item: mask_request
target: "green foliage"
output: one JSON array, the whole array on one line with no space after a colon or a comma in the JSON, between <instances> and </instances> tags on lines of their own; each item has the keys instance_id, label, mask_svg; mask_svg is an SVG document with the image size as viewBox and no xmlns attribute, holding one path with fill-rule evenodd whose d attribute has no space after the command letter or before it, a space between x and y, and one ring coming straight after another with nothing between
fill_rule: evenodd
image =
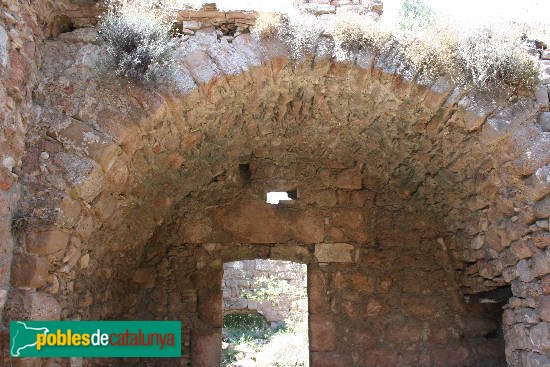
<instances>
[{"instance_id":1,"label":"green foliage","mask_svg":"<svg viewBox=\"0 0 550 367\"><path fill-rule=\"evenodd\" d=\"M252 279L252 290L242 290L243 297L254 301L261 302L269 301L273 306L277 306L279 299L284 296L290 299L305 299L307 296L306 287L296 287L290 284L288 280L275 277L262 276Z\"/></svg>"},{"instance_id":2,"label":"green foliage","mask_svg":"<svg viewBox=\"0 0 550 367\"><path fill-rule=\"evenodd\" d=\"M263 316L257 313L238 313L234 314L228 314L223 317L223 327L228 332L228 336L231 340L254 339L265 339L272 331Z\"/></svg>"},{"instance_id":3,"label":"green foliage","mask_svg":"<svg viewBox=\"0 0 550 367\"><path fill-rule=\"evenodd\" d=\"M224 342L230 343L231 347L222 349L222 367L231 367L236 360L240 350L246 350L253 354L246 356L254 358L258 367L306 367L308 359L307 319L297 323L284 324L276 328L270 328L261 314L229 314L224 316L223 324L225 337Z\"/></svg>"},{"instance_id":4,"label":"green foliage","mask_svg":"<svg viewBox=\"0 0 550 367\"><path fill-rule=\"evenodd\" d=\"M98 26L100 38L104 41L104 53L103 66L113 71L117 76L124 77L140 82L150 82L167 73L172 63L176 40L172 36L172 31L173 18L158 1L148 0L108 0L108 10L100 20Z\"/></svg>"}]
</instances>

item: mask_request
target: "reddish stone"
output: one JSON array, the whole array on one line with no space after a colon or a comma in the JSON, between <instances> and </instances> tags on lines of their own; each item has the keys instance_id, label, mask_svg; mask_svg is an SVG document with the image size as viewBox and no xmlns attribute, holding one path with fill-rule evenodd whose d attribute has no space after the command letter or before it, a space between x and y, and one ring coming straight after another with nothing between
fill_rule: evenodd
<instances>
[{"instance_id":1,"label":"reddish stone","mask_svg":"<svg viewBox=\"0 0 550 367\"><path fill-rule=\"evenodd\" d=\"M329 307L327 292L327 281L325 276L322 271L318 270L311 270L308 277L309 281L309 306L310 312L315 313L322 313L328 311Z\"/></svg>"},{"instance_id":2,"label":"reddish stone","mask_svg":"<svg viewBox=\"0 0 550 367\"><path fill-rule=\"evenodd\" d=\"M533 242L534 245L539 248L542 249L549 247L550 247L550 232L546 231L542 232L539 232L532 235L531 238Z\"/></svg>"},{"instance_id":3,"label":"reddish stone","mask_svg":"<svg viewBox=\"0 0 550 367\"><path fill-rule=\"evenodd\" d=\"M19 254L14 256L11 277L12 285L16 287L23 287L38 288L46 284L48 276L48 261L44 258L32 255Z\"/></svg>"},{"instance_id":4,"label":"reddish stone","mask_svg":"<svg viewBox=\"0 0 550 367\"><path fill-rule=\"evenodd\" d=\"M34 231L29 233L26 238L26 247L29 252L39 255L49 255L64 251L68 243L70 235L57 229L48 229L50 230Z\"/></svg>"},{"instance_id":5,"label":"reddish stone","mask_svg":"<svg viewBox=\"0 0 550 367\"><path fill-rule=\"evenodd\" d=\"M540 284L542 292L547 295L550 295L550 275L546 275L540 280Z\"/></svg>"},{"instance_id":6,"label":"reddish stone","mask_svg":"<svg viewBox=\"0 0 550 367\"><path fill-rule=\"evenodd\" d=\"M14 49L9 52L10 66L7 77L7 81L6 85L17 88L22 89L28 81L30 67L26 59L22 56L20 52Z\"/></svg>"},{"instance_id":7,"label":"reddish stone","mask_svg":"<svg viewBox=\"0 0 550 367\"><path fill-rule=\"evenodd\" d=\"M6 319L21 319L44 320L59 320L61 313L61 308L57 301L50 295L46 293L22 290L17 290L11 294L11 297L6 305L5 312Z\"/></svg>"},{"instance_id":8,"label":"reddish stone","mask_svg":"<svg viewBox=\"0 0 550 367\"><path fill-rule=\"evenodd\" d=\"M365 315L365 317L369 317L376 316L380 314L383 308L382 304L379 301L375 300L369 300L367 304Z\"/></svg>"},{"instance_id":9,"label":"reddish stone","mask_svg":"<svg viewBox=\"0 0 550 367\"><path fill-rule=\"evenodd\" d=\"M406 297L401 300L401 304L402 308L406 314L416 317L423 320L427 320L435 318L438 315L442 305L438 303L436 298L426 297Z\"/></svg>"},{"instance_id":10,"label":"reddish stone","mask_svg":"<svg viewBox=\"0 0 550 367\"><path fill-rule=\"evenodd\" d=\"M519 259L530 258L533 254L529 240L521 240L514 242L511 246L511 250L514 255Z\"/></svg>"},{"instance_id":11,"label":"reddish stone","mask_svg":"<svg viewBox=\"0 0 550 367\"><path fill-rule=\"evenodd\" d=\"M348 169L341 172L336 178L335 183L336 187L343 189L358 190L362 189L362 177L361 172L357 169Z\"/></svg>"},{"instance_id":12,"label":"reddish stone","mask_svg":"<svg viewBox=\"0 0 550 367\"><path fill-rule=\"evenodd\" d=\"M221 330L219 329L201 330L195 329L192 331L191 346L192 366L197 367L211 367L220 365L221 355Z\"/></svg>"},{"instance_id":13,"label":"reddish stone","mask_svg":"<svg viewBox=\"0 0 550 367\"><path fill-rule=\"evenodd\" d=\"M456 347L449 347L440 349L436 349L432 351L432 364L434 367L438 366L443 367L460 367L468 365L469 351L461 345Z\"/></svg>"},{"instance_id":14,"label":"reddish stone","mask_svg":"<svg viewBox=\"0 0 550 367\"><path fill-rule=\"evenodd\" d=\"M351 282L352 286L356 291L365 292L372 292L374 289L374 280L366 275L364 274L358 273L354 273L351 277Z\"/></svg>"},{"instance_id":15,"label":"reddish stone","mask_svg":"<svg viewBox=\"0 0 550 367\"><path fill-rule=\"evenodd\" d=\"M309 244L310 243L318 243L324 241L324 219L320 216L316 216L305 214L297 217L293 223L291 223L290 227L296 241Z\"/></svg>"},{"instance_id":16,"label":"reddish stone","mask_svg":"<svg viewBox=\"0 0 550 367\"><path fill-rule=\"evenodd\" d=\"M424 333L424 327L422 322L411 319L399 323L395 323L389 326L386 330L385 338L386 340L396 344L406 345L418 342L422 340Z\"/></svg>"},{"instance_id":17,"label":"reddish stone","mask_svg":"<svg viewBox=\"0 0 550 367\"><path fill-rule=\"evenodd\" d=\"M343 230L346 236L358 242L364 243L367 242L369 237L367 231L364 214L364 210L360 209L334 209L331 214L331 224Z\"/></svg>"},{"instance_id":18,"label":"reddish stone","mask_svg":"<svg viewBox=\"0 0 550 367\"><path fill-rule=\"evenodd\" d=\"M381 332L366 328L362 328L357 330L353 334L353 338L352 342L356 349L366 349L374 346L378 341Z\"/></svg>"},{"instance_id":19,"label":"reddish stone","mask_svg":"<svg viewBox=\"0 0 550 367\"><path fill-rule=\"evenodd\" d=\"M348 240L348 239L345 234L341 229L334 227L330 227L327 231L327 241L336 242L342 242Z\"/></svg>"},{"instance_id":20,"label":"reddish stone","mask_svg":"<svg viewBox=\"0 0 550 367\"><path fill-rule=\"evenodd\" d=\"M204 322L208 323L211 327L222 327L222 318L223 314L222 305L222 296L221 292L212 290L207 290L203 289L198 291L198 309L199 319ZM217 284L221 284L221 282Z\"/></svg>"},{"instance_id":21,"label":"reddish stone","mask_svg":"<svg viewBox=\"0 0 550 367\"><path fill-rule=\"evenodd\" d=\"M398 359L395 350L387 349L368 349L361 352L361 359L358 361L357 366L366 367L394 367L398 365Z\"/></svg>"},{"instance_id":22,"label":"reddish stone","mask_svg":"<svg viewBox=\"0 0 550 367\"><path fill-rule=\"evenodd\" d=\"M12 187L15 181L16 176L14 175L6 169L2 167L0 167L0 190L5 191L9 191Z\"/></svg>"},{"instance_id":23,"label":"reddish stone","mask_svg":"<svg viewBox=\"0 0 550 367\"><path fill-rule=\"evenodd\" d=\"M539 314L540 318L544 321L550 322L550 296L544 296L539 299L539 305L537 309Z\"/></svg>"},{"instance_id":24,"label":"reddish stone","mask_svg":"<svg viewBox=\"0 0 550 367\"><path fill-rule=\"evenodd\" d=\"M279 243L286 242L291 238L286 224L278 214L277 207L258 201L249 201L247 202L239 202L234 206L228 207L214 211L214 215L217 220L226 231L232 234L236 241L252 243Z\"/></svg>"},{"instance_id":25,"label":"reddish stone","mask_svg":"<svg viewBox=\"0 0 550 367\"><path fill-rule=\"evenodd\" d=\"M337 339L337 335L335 323L332 321L330 316L325 314L315 314L310 316L310 320L309 320L311 340L310 341L310 350L313 352L328 352L336 350Z\"/></svg>"},{"instance_id":26,"label":"reddish stone","mask_svg":"<svg viewBox=\"0 0 550 367\"><path fill-rule=\"evenodd\" d=\"M197 244L209 242L212 238L212 225L208 219L204 218L199 218L201 219L189 220L182 223L180 230L180 238L183 243Z\"/></svg>"},{"instance_id":27,"label":"reddish stone","mask_svg":"<svg viewBox=\"0 0 550 367\"><path fill-rule=\"evenodd\" d=\"M350 355L348 354L333 353L313 352L311 355L311 367L333 367L337 366L346 367L353 367L353 362Z\"/></svg>"}]
</instances>

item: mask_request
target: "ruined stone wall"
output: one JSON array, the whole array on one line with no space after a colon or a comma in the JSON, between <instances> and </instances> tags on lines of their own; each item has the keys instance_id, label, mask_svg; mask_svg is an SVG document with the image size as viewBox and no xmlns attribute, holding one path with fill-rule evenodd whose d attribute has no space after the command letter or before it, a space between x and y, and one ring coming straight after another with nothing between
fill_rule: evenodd
<instances>
[{"instance_id":1,"label":"ruined stone wall","mask_svg":"<svg viewBox=\"0 0 550 367\"><path fill-rule=\"evenodd\" d=\"M25 134L32 118L32 90L37 81L37 72L39 59L37 46L42 34L38 24L36 15L31 7L23 2L15 1L2 1L1 5L0 20L0 173L0 316L4 315L3 310L10 284L10 278L14 241L12 234L12 221L19 220L14 215L20 193L20 188L18 181L23 156L25 149Z\"/></svg>"},{"instance_id":2,"label":"ruined stone wall","mask_svg":"<svg viewBox=\"0 0 550 367\"><path fill-rule=\"evenodd\" d=\"M301 264L285 261L255 260L245 260L225 263L222 283L223 305L223 314L242 312L258 312L263 315L267 322L276 324L288 319L292 316L298 317L307 315L307 272L305 266ZM270 294L264 299L254 299L256 292L269 286L259 281L262 279L270 279L269 284L275 287L275 291L282 292L279 296ZM304 290L303 296L299 291ZM284 282L284 286L279 284Z\"/></svg>"},{"instance_id":3,"label":"ruined stone wall","mask_svg":"<svg viewBox=\"0 0 550 367\"><path fill-rule=\"evenodd\" d=\"M263 258L289 260L308 264L308 274L310 349L313 366L416 366L420 365L441 366L501 366L504 362L504 341L499 331L501 312L498 305L469 305L464 302L442 239L434 238L418 238L416 231L405 231L400 239L381 239L377 244L361 245L352 240L348 243L325 242L313 245L275 244L210 243L196 245L185 243L168 245L156 255L149 253L146 260L132 275L133 285L127 286L128 300L114 317L123 316L138 319L147 315L160 319L176 317L183 320L186 338L183 353L196 366L212 366L219 363L222 317L222 289L216 286L222 279L224 262L239 259ZM151 243L165 243L167 233L159 233ZM277 208L277 216L286 217L289 208ZM353 233L354 229L343 229L347 233ZM313 233L303 229L306 236ZM242 221L251 220L241 216ZM375 231L368 234L378 236ZM270 235L277 236L275 230Z\"/></svg>"},{"instance_id":4,"label":"ruined stone wall","mask_svg":"<svg viewBox=\"0 0 550 367\"><path fill-rule=\"evenodd\" d=\"M222 262L256 258L276 258L309 264L310 322L313 366L446 364L448 360L468 365L496 350L500 339L490 337L497 324L497 310L464 304L461 293L471 294L511 284L514 295L503 314L508 363L512 366L534 366L547 364L549 322L548 251L549 140L547 123L548 95L545 84L534 95L485 95L463 90L443 78L430 82L407 79L387 56L358 51L350 63L338 63L330 58L330 44L321 40L314 55L290 63L287 45L275 40L256 41L248 34L222 30L230 13L218 13L221 23L211 23L213 13L194 27L179 49L176 84L147 89L126 81L97 77L93 64L101 52L93 27L58 34L70 21L67 10L54 10L58 20L50 38L39 45L40 74L33 92L34 123L23 122L13 139L0 145L21 167L17 173L23 195L17 206L16 249L10 295L4 321L21 318L117 319L182 319L185 337L183 365L192 354L195 365L216 365L220 342ZM7 100L7 116L29 116L30 87L9 91L33 73L20 74L10 65L0 67ZM26 59L25 48L12 41L26 23L12 20L1 18L8 35L9 60ZM266 191L299 190L295 207L269 207L263 202ZM2 205L2 245L9 266L12 206ZM2 169L3 200L16 201L14 175ZM23 150L24 129L28 131ZM62 365L69 361L48 361Z\"/></svg>"}]
</instances>

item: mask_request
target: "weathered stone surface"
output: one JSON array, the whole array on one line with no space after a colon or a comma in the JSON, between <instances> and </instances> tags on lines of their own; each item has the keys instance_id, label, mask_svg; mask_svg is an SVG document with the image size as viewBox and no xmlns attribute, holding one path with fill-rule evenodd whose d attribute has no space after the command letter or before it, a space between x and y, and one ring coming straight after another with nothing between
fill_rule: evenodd
<instances>
[{"instance_id":1,"label":"weathered stone surface","mask_svg":"<svg viewBox=\"0 0 550 367\"><path fill-rule=\"evenodd\" d=\"M39 255L49 255L64 251L68 243L70 235L67 233L57 229L49 229L47 230L37 230L29 233L26 238L26 247L29 252Z\"/></svg>"},{"instance_id":2,"label":"weathered stone surface","mask_svg":"<svg viewBox=\"0 0 550 367\"><path fill-rule=\"evenodd\" d=\"M546 322L541 322L530 329L529 337L534 346L536 351L546 353L550 350L550 323Z\"/></svg>"},{"instance_id":3,"label":"weathered stone surface","mask_svg":"<svg viewBox=\"0 0 550 367\"><path fill-rule=\"evenodd\" d=\"M0 26L0 65L4 68L6 68L9 62L8 55L8 37L7 33L5 29L1 24Z\"/></svg>"},{"instance_id":4,"label":"weathered stone surface","mask_svg":"<svg viewBox=\"0 0 550 367\"><path fill-rule=\"evenodd\" d=\"M219 330L200 330L194 329L192 337L193 342L192 346L193 364L199 367L207 367L214 366L220 363L220 352L221 338ZM216 345L219 348L215 348Z\"/></svg>"},{"instance_id":5,"label":"weathered stone surface","mask_svg":"<svg viewBox=\"0 0 550 367\"><path fill-rule=\"evenodd\" d=\"M534 213L537 218L549 218L550 216L550 196L547 196L547 197L540 201L535 204L534 209Z\"/></svg>"},{"instance_id":6,"label":"weathered stone surface","mask_svg":"<svg viewBox=\"0 0 550 367\"><path fill-rule=\"evenodd\" d=\"M542 112L539 119L539 123L541 127L544 132L550 132L550 112Z\"/></svg>"},{"instance_id":7,"label":"weathered stone surface","mask_svg":"<svg viewBox=\"0 0 550 367\"><path fill-rule=\"evenodd\" d=\"M359 190L362 188L362 177L361 172L357 169L349 169L343 171L337 175L335 182L336 187L344 189Z\"/></svg>"},{"instance_id":8,"label":"weathered stone surface","mask_svg":"<svg viewBox=\"0 0 550 367\"><path fill-rule=\"evenodd\" d=\"M353 252L354 248L352 245L345 243L332 243L328 244L326 243L324 244L317 244L315 247L315 256L318 262L324 262L328 263L333 262L342 262L344 263L353 261Z\"/></svg>"},{"instance_id":9,"label":"weathered stone surface","mask_svg":"<svg viewBox=\"0 0 550 367\"><path fill-rule=\"evenodd\" d=\"M312 256L310 252L307 247L302 247L282 245L275 245L271 250L271 258L275 260L284 260L307 263L310 262Z\"/></svg>"},{"instance_id":10,"label":"weathered stone surface","mask_svg":"<svg viewBox=\"0 0 550 367\"><path fill-rule=\"evenodd\" d=\"M59 320L61 312L61 308L57 301L50 295L42 292L26 291L16 291L11 296L6 311L6 315L13 320Z\"/></svg>"},{"instance_id":11,"label":"weathered stone surface","mask_svg":"<svg viewBox=\"0 0 550 367\"><path fill-rule=\"evenodd\" d=\"M310 329L310 350L313 352L329 352L335 350L337 342L336 335L336 325L329 318L324 315L315 314L310 316L310 321L309 325Z\"/></svg>"},{"instance_id":12,"label":"weathered stone surface","mask_svg":"<svg viewBox=\"0 0 550 367\"><path fill-rule=\"evenodd\" d=\"M46 284L48 276L48 261L44 258L32 255L19 254L14 257L12 268L12 276L11 280L13 285L17 287L23 287L38 288Z\"/></svg>"}]
</instances>

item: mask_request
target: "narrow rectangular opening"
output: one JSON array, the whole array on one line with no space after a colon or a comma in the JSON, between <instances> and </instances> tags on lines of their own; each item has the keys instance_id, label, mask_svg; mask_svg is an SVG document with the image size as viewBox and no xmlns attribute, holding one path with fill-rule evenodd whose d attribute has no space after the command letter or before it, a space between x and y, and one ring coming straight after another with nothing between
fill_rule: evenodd
<instances>
[{"instance_id":1,"label":"narrow rectangular opening","mask_svg":"<svg viewBox=\"0 0 550 367\"><path fill-rule=\"evenodd\" d=\"M297 199L297 191L295 188L294 190L284 191L271 191L266 194L266 202L270 204L278 204L282 201L292 201Z\"/></svg>"},{"instance_id":2,"label":"narrow rectangular opening","mask_svg":"<svg viewBox=\"0 0 550 367\"><path fill-rule=\"evenodd\" d=\"M257 259L231 262L225 263L222 283L223 303L222 356L221 367L246 366L266 367L271 366L294 366L305 367L309 366L308 309L307 282L307 265L290 261L268 260Z\"/></svg>"}]
</instances>

